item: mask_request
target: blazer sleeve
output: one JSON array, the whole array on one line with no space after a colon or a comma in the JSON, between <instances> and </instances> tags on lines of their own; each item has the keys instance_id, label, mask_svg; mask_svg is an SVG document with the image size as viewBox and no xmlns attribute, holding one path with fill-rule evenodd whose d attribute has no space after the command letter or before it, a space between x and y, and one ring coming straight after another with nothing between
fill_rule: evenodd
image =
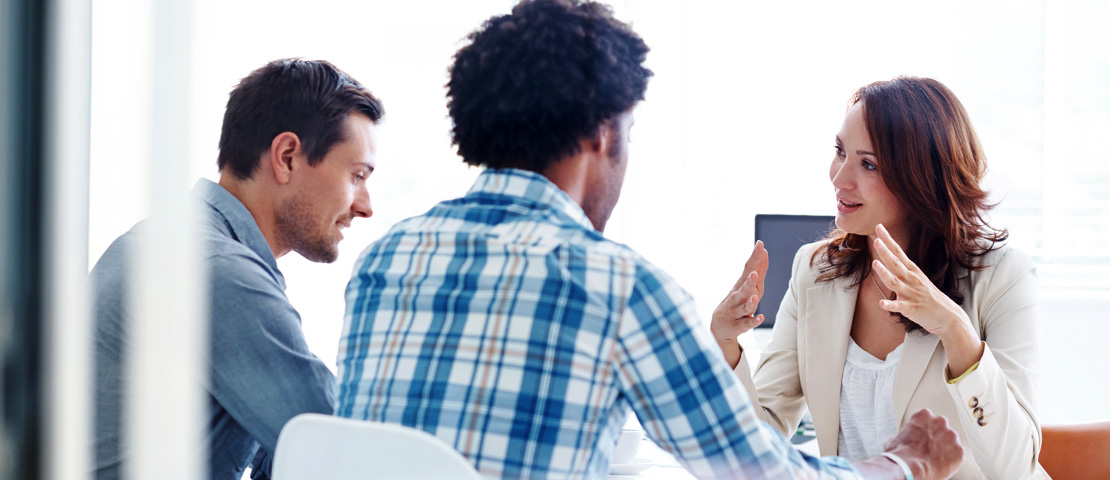
<instances>
[{"instance_id":1,"label":"blazer sleeve","mask_svg":"<svg viewBox=\"0 0 1110 480\"><path fill-rule=\"evenodd\" d=\"M961 414L960 421L966 434L966 445L987 477L1022 479L1036 475L1039 470L1037 459L1041 441L1040 428L1036 415L1035 400L1039 362L1038 335L1039 312L1034 264L1028 256L1019 251L1007 248L999 257L996 264L971 275L979 277L973 282L972 293L979 301L973 303L979 322L986 346L977 368L956 383L945 385ZM954 376L963 372L950 372Z\"/></svg>"},{"instance_id":2,"label":"blazer sleeve","mask_svg":"<svg viewBox=\"0 0 1110 480\"><path fill-rule=\"evenodd\" d=\"M805 405L799 372L799 359L797 329L799 305L799 292L803 285L802 274L809 270L809 259L815 249L804 247L796 253L793 263L792 273L788 288L778 310L772 332L772 338L762 355L753 377L748 365L747 354L743 353L734 372L747 391L760 418L788 437L793 435L805 411Z\"/></svg>"}]
</instances>

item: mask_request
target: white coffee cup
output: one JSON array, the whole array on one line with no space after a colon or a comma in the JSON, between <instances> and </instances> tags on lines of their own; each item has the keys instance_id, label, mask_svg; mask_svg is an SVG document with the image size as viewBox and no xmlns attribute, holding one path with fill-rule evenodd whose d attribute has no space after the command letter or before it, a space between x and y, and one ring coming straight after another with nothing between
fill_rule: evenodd
<instances>
[{"instance_id":1,"label":"white coffee cup","mask_svg":"<svg viewBox=\"0 0 1110 480\"><path fill-rule=\"evenodd\" d=\"M611 464L623 464L630 463L632 459L636 456L642 442L643 435L643 431L638 429L622 429L619 435L611 459Z\"/></svg>"}]
</instances>

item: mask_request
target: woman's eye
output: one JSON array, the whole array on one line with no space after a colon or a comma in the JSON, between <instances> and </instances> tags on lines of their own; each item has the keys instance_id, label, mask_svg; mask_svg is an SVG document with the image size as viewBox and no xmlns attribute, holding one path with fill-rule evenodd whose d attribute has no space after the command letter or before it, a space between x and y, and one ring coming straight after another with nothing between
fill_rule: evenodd
<instances>
[{"instance_id":1,"label":"woman's eye","mask_svg":"<svg viewBox=\"0 0 1110 480\"><path fill-rule=\"evenodd\" d=\"M845 153L842 147L838 145L837 144L834 148L837 156L840 157L844 157Z\"/></svg>"},{"instance_id":2,"label":"woman's eye","mask_svg":"<svg viewBox=\"0 0 1110 480\"><path fill-rule=\"evenodd\" d=\"M866 160L862 160L861 163L866 170L875 170L877 169L876 165Z\"/></svg>"},{"instance_id":3,"label":"woman's eye","mask_svg":"<svg viewBox=\"0 0 1110 480\"><path fill-rule=\"evenodd\" d=\"M358 173L354 174L355 179L358 180L363 180L366 178L364 174L360 172L361 173Z\"/></svg>"}]
</instances>

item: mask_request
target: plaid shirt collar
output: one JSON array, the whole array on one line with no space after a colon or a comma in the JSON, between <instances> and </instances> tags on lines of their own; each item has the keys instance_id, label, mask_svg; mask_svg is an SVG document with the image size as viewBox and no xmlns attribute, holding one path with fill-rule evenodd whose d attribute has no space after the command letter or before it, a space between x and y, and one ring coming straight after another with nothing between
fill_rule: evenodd
<instances>
[{"instance_id":1,"label":"plaid shirt collar","mask_svg":"<svg viewBox=\"0 0 1110 480\"><path fill-rule=\"evenodd\" d=\"M595 230L592 223L580 206L562 190L542 174L522 169L489 169L482 172L468 192L467 197L511 197L513 203L539 210L550 210L553 214L564 218L591 231Z\"/></svg>"}]
</instances>

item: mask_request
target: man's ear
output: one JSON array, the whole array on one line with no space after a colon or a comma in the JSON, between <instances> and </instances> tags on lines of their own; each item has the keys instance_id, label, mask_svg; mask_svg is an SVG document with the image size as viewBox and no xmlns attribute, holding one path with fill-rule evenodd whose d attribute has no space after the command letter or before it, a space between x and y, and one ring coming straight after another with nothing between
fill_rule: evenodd
<instances>
[{"instance_id":1,"label":"man's ear","mask_svg":"<svg viewBox=\"0 0 1110 480\"><path fill-rule=\"evenodd\" d=\"M599 126L594 135L590 140L590 147L593 153L603 153L608 151L612 138L612 130L609 121L604 121Z\"/></svg>"},{"instance_id":2,"label":"man's ear","mask_svg":"<svg viewBox=\"0 0 1110 480\"><path fill-rule=\"evenodd\" d=\"M287 131L279 134L273 139L266 159L274 173L275 181L279 184L284 184L289 183L294 165L294 158L299 155L302 155L302 144L298 136L292 132Z\"/></svg>"}]
</instances>

